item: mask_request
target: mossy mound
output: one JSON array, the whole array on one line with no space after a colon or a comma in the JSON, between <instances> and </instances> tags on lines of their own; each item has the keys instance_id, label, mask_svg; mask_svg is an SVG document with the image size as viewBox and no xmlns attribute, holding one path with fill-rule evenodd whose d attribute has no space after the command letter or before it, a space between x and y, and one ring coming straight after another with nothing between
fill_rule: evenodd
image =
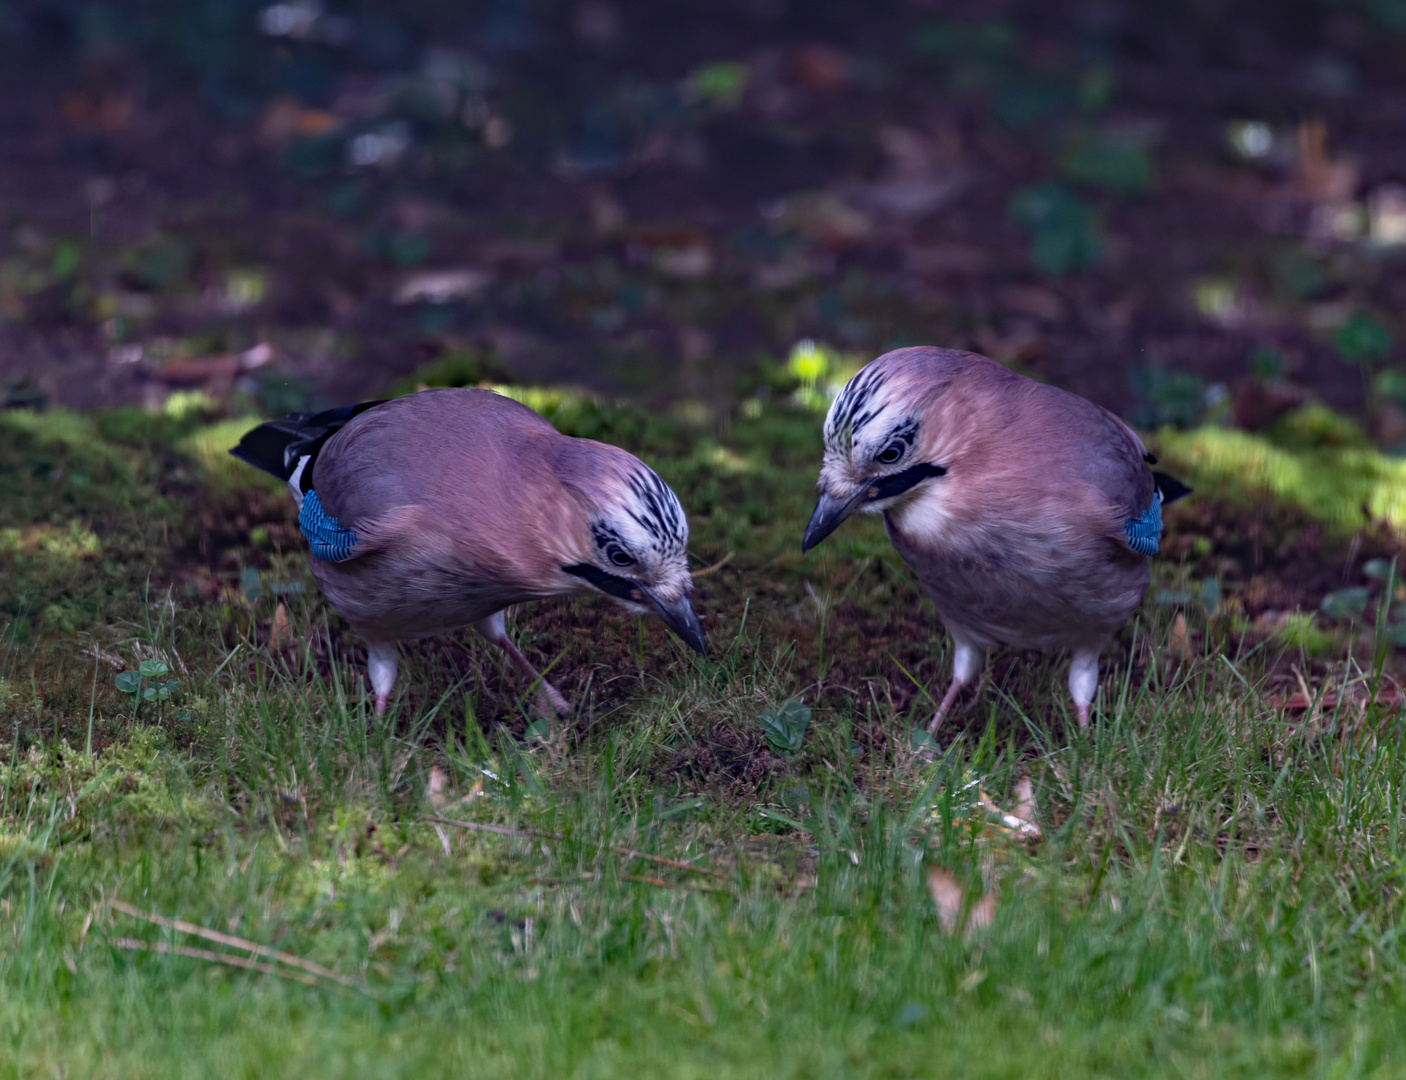
<instances>
[{"instance_id":1,"label":"mossy mound","mask_svg":"<svg viewBox=\"0 0 1406 1080\"><path fill-rule=\"evenodd\" d=\"M1186 470L1189 482L1202 493L1250 501L1266 496L1298 507L1335 529L1352 531L1364 525L1368 517L1406 529L1406 460L1377 452L1357 425L1320 405L1308 405L1289 414L1262 435L1214 426L1185 431L1163 429L1154 441L1171 466Z\"/></svg>"}]
</instances>

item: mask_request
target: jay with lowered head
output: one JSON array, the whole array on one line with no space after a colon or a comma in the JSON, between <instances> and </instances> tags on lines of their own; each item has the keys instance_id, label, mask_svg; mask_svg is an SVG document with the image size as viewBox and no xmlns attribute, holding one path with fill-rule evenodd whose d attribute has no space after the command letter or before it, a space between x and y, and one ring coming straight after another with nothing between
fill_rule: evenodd
<instances>
[{"instance_id":1,"label":"jay with lowered head","mask_svg":"<svg viewBox=\"0 0 1406 1080\"><path fill-rule=\"evenodd\" d=\"M565 717L569 704L507 638L503 612L508 606L551 596L601 592L634 613L653 612L691 648L704 652L703 630L689 600L691 581L686 565L687 521L675 493L639 459L617 447L563 435L531 409L486 389L442 389L315 414L294 414L251 430L231 453L287 482L300 509L298 525L311 544L313 577L330 604L364 638L377 715L384 713L398 674L396 642L472 627L501 649L530 682L540 683L543 709Z\"/></svg>"},{"instance_id":2,"label":"jay with lowered head","mask_svg":"<svg viewBox=\"0 0 1406 1080\"><path fill-rule=\"evenodd\" d=\"M853 513L882 513L892 545L918 577L954 643L953 677L928 729L934 732L962 688L979 672L987 648L1006 645L1072 653L1068 684L1080 724L1086 727L1098 684L1098 655L1139 605L1151 579L1147 556L1156 553L1162 532L1161 507L1189 492L1180 482L1148 467L1153 460L1137 435L1113 413L1066 391L1025 378L982 356L954 350L920 347L895 350L875 359L851 379L831 404L825 423L819 500L804 536L803 551L813 548Z\"/></svg>"}]
</instances>

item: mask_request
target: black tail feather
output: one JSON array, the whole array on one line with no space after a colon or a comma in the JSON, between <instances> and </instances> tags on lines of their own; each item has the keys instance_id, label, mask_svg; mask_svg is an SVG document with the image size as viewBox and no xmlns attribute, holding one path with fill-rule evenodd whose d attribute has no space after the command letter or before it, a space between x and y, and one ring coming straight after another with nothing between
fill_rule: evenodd
<instances>
[{"instance_id":1,"label":"black tail feather","mask_svg":"<svg viewBox=\"0 0 1406 1080\"><path fill-rule=\"evenodd\" d=\"M1169 504L1192 493L1192 489L1176 478L1166 473L1156 470L1152 470L1155 486L1162 493L1164 505Z\"/></svg>"},{"instance_id":2,"label":"black tail feather","mask_svg":"<svg viewBox=\"0 0 1406 1080\"><path fill-rule=\"evenodd\" d=\"M316 414L296 413L260 425L247 433L230 453L241 460L286 482L291 478L301 457L311 458L300 479L300 486L303 491L312 490L312 467L323 444L355 416L385 402L378 400L329 410Z\"/></svg>"},{"instance_id":3,"label":"black tail feather","mask_svg":"<svg viewBox=\"0 0 1406 1080\"><path fill-rule=\"evenodd\" d=\"M262 424L248 432L242 437L238 445L229 451L232 455L259 469L286 481L291 477L292 465L286 460L285 451L288 445L301 437L299 425L312 418L313 414L291 414L283 418Z\"/></svg>"}]
</instances>

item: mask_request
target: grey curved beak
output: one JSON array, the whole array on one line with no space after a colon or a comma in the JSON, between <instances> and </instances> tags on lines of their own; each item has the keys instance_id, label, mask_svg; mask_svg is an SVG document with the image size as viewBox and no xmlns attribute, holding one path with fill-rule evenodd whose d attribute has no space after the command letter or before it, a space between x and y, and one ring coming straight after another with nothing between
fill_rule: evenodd
<instances>
[{"instance_id":1,"label":"grey curved beak","mask_svg":"<svg viewBox=\"0 0 1406 1080\"><path fill-rule=\"evenodd\" d=\"M856 510L868 493L866 488L862 487L847 500L836 499L827 493L822 493L808 524L803 538L802 547L803 554L823 541L848 517Z\"/></svg>"},{"instance_id":2,"label":"grey curved beak","mask_svg":"<svg viewBox=\"0 0 1406 1080\"><path fill-rule=\"evenodd\" d=\"M686 594L673 601L664 600L646 589L640 588L643 595L659 617L682 641L701 655L706 655L706 644L702 626Z\"/></svg>"}]
</instances>

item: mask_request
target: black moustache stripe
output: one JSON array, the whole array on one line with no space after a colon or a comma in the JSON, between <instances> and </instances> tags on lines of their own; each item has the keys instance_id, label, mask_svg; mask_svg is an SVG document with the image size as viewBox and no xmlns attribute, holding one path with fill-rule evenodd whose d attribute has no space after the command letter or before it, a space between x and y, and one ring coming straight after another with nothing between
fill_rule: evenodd
<instances>
[{"instance_id":1,"label":"black moustache stripe","mask_svg":"<svg viewBox=\"0 0 1406 1080\"><path fill-rule=\"evenodd\" d=\"M607 572L597 567L582 563L562 567L566 573L582 578L606 594L629 601L640 602L642 597L636 584L629 580Z\"/></svg>"},{"instance_id":2,"label":"black moustache stripe","mask_svg":"<svg viewBox=\"0 0 1406 1080\"><path fill-rule=\"evenodd\" d=\"M887 499L902 494L923 480L932 477L943 476L947 471L944 467L929 463L920 463L902 471L879 479L870 484L867 490L867 500L872 501Z\"/></svg>"}]
</instances>

